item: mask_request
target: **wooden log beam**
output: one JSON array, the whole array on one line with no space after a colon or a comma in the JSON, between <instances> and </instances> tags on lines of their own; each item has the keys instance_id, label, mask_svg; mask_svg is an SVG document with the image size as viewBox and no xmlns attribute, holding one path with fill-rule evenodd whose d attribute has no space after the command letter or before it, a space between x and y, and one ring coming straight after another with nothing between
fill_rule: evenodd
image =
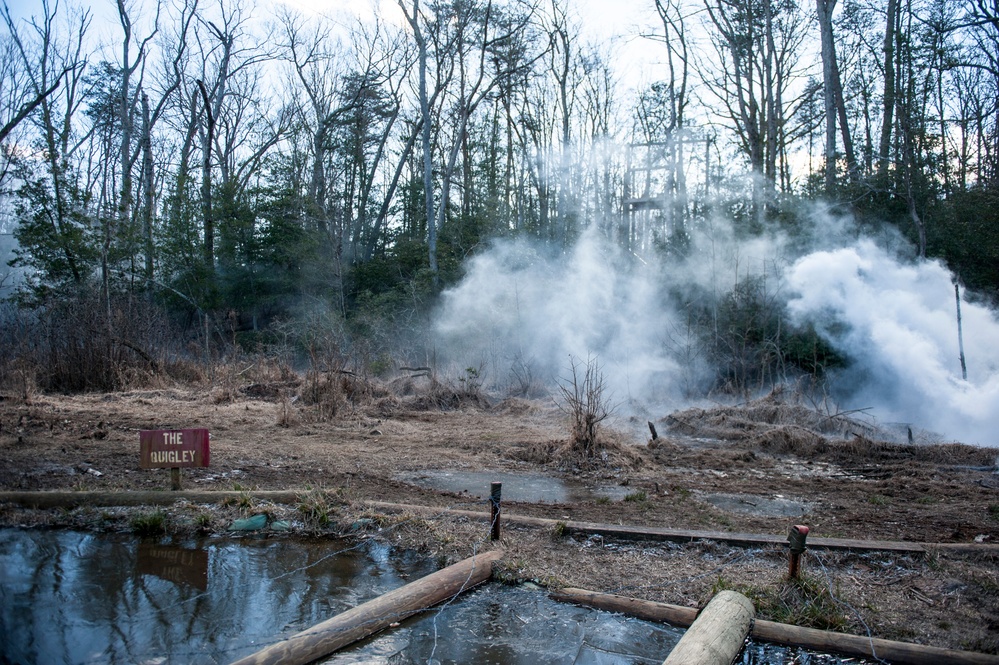
<instances>
[{"instance_id":1,"label":"wooden log beam","mask_svg":"<svg viewBox=\"0 0 999 665\"><path fill-rule=\"evenodd\" d=\"M365 603L237 661L232 665L296 665L308 663L332 653L352 643L382 630L390 625L429 608L487 581L492 575L492 564L501 558L502 552L497 550L483 553L443 569Z\"/></svg>"},{"instance_id":2,"label":"wooden log beam","mask_svg":"<svg viewBox=\"0 0 999 665\"><path fill-rule=\"evenodd\" d=\"M683 635L664 662L664 665L731 665L742 649L755 617L755 610L753 604L746 596L732 590L723 590L714 596Z\"/></svg>"},{"instance_id":3,"label":"wooden log beam","mask_svg":"<svg viewBox=\"0 0 999 665\"><path fill-rule=\"evenodd\" d=\"M159 491L7 491L0 492L0 503L13 503L29 507L45 508L87 506L118 506L171 505L178 501L188 501L192 503L224 503L228 501L238 501L246 496L275 503L290 504L298 503L306 492L288 491L261 491L243 492L235 491L163 490Z\"/></svg>"},{"instance_id":4,"label":"wooden log beam","mask_svg":"<svg viewBox=\"0 0 999 665\"><path fill-rule=\"evenodd\" d=\"M643 600L614 594L604 593L568 587L551 591L549 595L554 600L616 613L652 622L663 623L687 629L694 621L698 613L698 609L664 603Z\"/></svg>"},{"instance_id":5,"label":"wooden log beam","mask_svg":"<svg viewBox=\"0 0 999 665\"><path fill-rule=\"evenodd\" d=\"M861 658L879 659L899 665L932 665L943 663L958 665L999 665L999 656L860 636L795 626L757 619L754 623L750 635L757 640L787 646L797 646L821 652ZM693 623L698 613L697 609L574 588L564 588L551 592L550 596L555 600L623 614L644 620L658 622L686 628Z\"/></svg>"},{"instance_id":6,"label":"wooden log beam","mask_svg":"<svg viewBox=\"0 0 999 665\"><path fill-rule=\"evenodd\" d=\"M711 540L741 547L787 546L787 536L771 534L756 534L602 524L515 515L505 511L503 518L506 523L549 529L559 526L564 534L597 535L624 540L644 540L686 543L698 540ZM933 543L810 537L808 543L810 549L861 551L883 551L918 554L935 551L999 556L999 545L983 543ZM485 521L489 520L489 513L485 512L376 501L364 501L365 505L373 509L391 512L409 512L425 515L447 514Z\"/></svg>"},{"instance_id":7,"label":"wooden log beam","mask_svg":"<svg viewBox=\"0 0 999 665\"><path fill-rule=\"evenodd\" d=\"M40 508L72 507L84 505L103 506L171 505L181 499L193 503L220 503L237 501L245 497L276 503L293 504L301 501L304 491L201 491L195 490L167 491L124 492L104 491L0 491L0 502ZM602 524L503 514L504 522L552 530L558 525L565 534L596 535L625 540L666 541L684 543L699 540L711 540L742 547L787 546L786 537L772 534L756 534ZM811 537L808 542L810 549L862 551L881 551L922 554L934 551L975 555L999 556L999 544L983 543L934 543ZM362 501L367 507L388 512L410 512L426 515L446 514L484 521L490 521L490 512L485 512L376 501Z\"/></svg>"}]
</instances>

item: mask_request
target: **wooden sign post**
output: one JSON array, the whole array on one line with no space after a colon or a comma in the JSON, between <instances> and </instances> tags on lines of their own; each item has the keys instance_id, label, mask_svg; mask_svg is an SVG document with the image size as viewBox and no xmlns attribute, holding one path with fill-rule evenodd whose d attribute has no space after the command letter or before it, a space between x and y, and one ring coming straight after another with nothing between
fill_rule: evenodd
<instances>
[{"instance_id":1,"label":"wooden sign post","mask_svg":"<svg viewBox=\"0 0 999 665\"><path fill-rule=\"evenodd\" d=\"M181 480L180 469L186 467L209 467L209 433L207 429L184 429L180 430L140 430L140 468L169 468L171 472L171 490L181 490Z\"/></svg>"}]
</instances>

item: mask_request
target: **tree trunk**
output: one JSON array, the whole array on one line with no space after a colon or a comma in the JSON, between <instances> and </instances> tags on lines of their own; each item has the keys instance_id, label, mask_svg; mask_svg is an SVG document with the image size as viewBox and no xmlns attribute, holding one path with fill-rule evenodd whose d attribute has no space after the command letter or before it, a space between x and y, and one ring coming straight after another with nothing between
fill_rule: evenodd
<instances>
[{"instance_id":1,"label":"tree trunk","mask_svg":"<svg viewBox=\"0 0 999 665\"><path fill-rule=\"evenodd\" d=\"M820 28L821 54L823 77L823 95L825 119L825 157L824 182L827 195L832 195L836 185L836 102L834 80L835 55L832 26L832 13L837 0L816 0L817 14Z\"/></svg>"},{"instance_id":2,"label":"tree trunk","mask_svg":"<svg viewBox=\"0 0 999 665\"><path fill-rule=\"evenodd\" d=\"M205 119L205 129L202 148L203 153L201 194L204 230L203 253L205 265L211 273L214 269L214 227L211 180L211 157L215 131L215 120L209 95L204 83L199 80L198 85L203 99Z\"/></svg>"},{"instance_id":3,"label":"tree trunk","mask_svg":"<svg viewBox=\"0 0 999 665\"><path fill-rule=\"evenodd\" d=\"M154 249L153 228L154 206L154 182L153 159L151 141L151 126L149 108L148 95L142 94L142 116L143 120L142 135L142 148L143 220L144 262L145 276L148 289L154 276Z\"/></svg>"},{"instance_id":4,"label":"tree trunk","mask_svg":"<svg viewBox=\"0 0 999 665\"><path fill-rule=\"evenodd\" d=\"M884 51L884 76L883 113L879 149L879 175L883 176L887 174L891 141L894 107L895 109L895 34L898 11L898 0L888 0L883 51Z\"/></svg>"}]
</instances>

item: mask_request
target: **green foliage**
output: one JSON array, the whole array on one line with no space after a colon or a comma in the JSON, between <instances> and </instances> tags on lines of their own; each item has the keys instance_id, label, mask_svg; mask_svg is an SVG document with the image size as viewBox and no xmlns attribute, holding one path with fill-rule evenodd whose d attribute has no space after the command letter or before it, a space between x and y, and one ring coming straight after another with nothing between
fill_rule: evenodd
<instances>
[{"instance_id":1,"label":"green foliage","mask_svg":"<svg viewBox=\"0 0 999 665\"><path fill-rule=\"evenodd\" d=\"M709 365L717 369L713 388L727 392L744 393L785 382L788 378L801 373L820 378L829 370L845 366L848 360L836 351L816 330L812 323L795 327L786 311L786 297L783 293L779 275L747 277L739 282L729 291L716 300L709 293L684 294L684 299L699 304L685 308L690 313L693 330L701 337L699 346L706 350Z\"/></svg>"},{"instance_id":2,"label":"green foliage","mask_svg":"<svg viewBox=\"0 0 999 665\"><path fill-rule=\"evenodd\" d=\"M197 528L202 531L206 531L210 529L212 522L212 514L207 511L200 511L195 517L194 522Z\"/></svg>"},{"instance_id":3,"label":"green foliage","mask_svg":"<svg viewBox=\"0 0 999 665\"><path fill-rule=\"evenodd\" d=\"M41 178L23 171L24 182L19 190L15 209L18 221L14 236L18 243L12 266L25 268L30 271L26 295L41 297L70 285L80 285L88 279L96 267L98 257L94 222L87 214L88 195L75 187L65 169L55 174L47 173Z\"/></svg>"},{"instance_id":4,"label":"green foliage","mask_svg":"<svg viewBox=\"0 0 999 665\"><path fill-rule=\"evenodd\" d=\"M955 272L963 283L970 288L986 292L994 298L999 297L999 187L955 191L950 197L934 206L929 216L927 234L927 254L943 259L951 270Z\"/></svg>"},{"instance_id":5,"label":"green foliage","mask_svg":"<svg viewBox=\"0 0 999 665\"><path fill-rule=\"evenodd\" d=\"M343 501L342 491L325 491L319 488L310 488L299 497L298 509L307 525L315 529L325 528L330 525L336 513L336 506Z\"/></svg>"},{"instance_id":6,"label":"green foliage","mask_svg":"<svg viewBox=\"0 0 999 665\"><path fill-rule=\"evenodd\" d=\"M647 501L648 497L646 490L637 490L628 494L624 497L624 501L629 502L639 503L643 503Z\"/></svg>"},{"instance_id":7,"label":"green foliage","mask_svg":"<svg viewBox=\"0 0 999 665\"><path fill-rule=\"evenodd\" d=\"M130 523L132 531L135 535L142 537L153 537L165 533L166 516L164 512L158 510L150 513L141 513L136 515L131 519Z\"/></svg>"}]
</instances>

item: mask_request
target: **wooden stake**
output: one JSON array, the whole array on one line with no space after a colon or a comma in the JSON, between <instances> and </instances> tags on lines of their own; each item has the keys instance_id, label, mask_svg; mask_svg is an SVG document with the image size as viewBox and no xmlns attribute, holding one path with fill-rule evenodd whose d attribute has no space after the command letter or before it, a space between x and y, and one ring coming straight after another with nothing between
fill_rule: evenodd
<instances>
[{"instance_id":1,"label":"wooden stake","mask_svg":"<svg viewBox=\"0 0 999 665\"><path fill-rule=\"evenodd\" d=\"M182 489L181 480L181 469L178 467L174 467L170 469L171 477L171 491L178 491Z\"/></svg>"},{"instance_id":2,"label":"wooden stake","mask_svg":"<svg viewBox=\"0 0 999 665\"><path fill-rule=\"evenodd\" d=\"M962 322L960 304L960 296L959 285L955 278L954 282L956 303L957 321L959 348L960 361L963 380L967 381L967 371L963 340Z\"/></svg>"},{"instance_id":3,"label":"wooden stake","mask_svg":"<svg viewBox=\"0 0 999 665\"><path fill-rule=\"evenodd\" d=\"M491 518L491 534L490 539L497 542L501 537L501 496L502 482L492 482L490 496Z\"/></svg>"},{"instance_id":4,"label":"wooden stake","mask_svg":"<svg viewBox=\"0 0 999 665\"><path fill-rule=\"evenodd\" d=\"M237 661L231 665L302 665L326 656L356 641L369 636L389 626L472 588L488 580L492 573L492 564L501 558L502 551L490 551L462 561L374 599Z\"/></svg>"},{"instance_id":5,"label":"wooden stake","mask_svg":"<svg viewBox=\"0 0 999 665\"><path fill-rule=\"evenodd\" d=\"M685 633L664 662L664 665L730 665L742 649L746 638L750 631L755 614L755 610L751 601L743 595L726 589L716 594Z\"/></svg>"}]
</instances>

